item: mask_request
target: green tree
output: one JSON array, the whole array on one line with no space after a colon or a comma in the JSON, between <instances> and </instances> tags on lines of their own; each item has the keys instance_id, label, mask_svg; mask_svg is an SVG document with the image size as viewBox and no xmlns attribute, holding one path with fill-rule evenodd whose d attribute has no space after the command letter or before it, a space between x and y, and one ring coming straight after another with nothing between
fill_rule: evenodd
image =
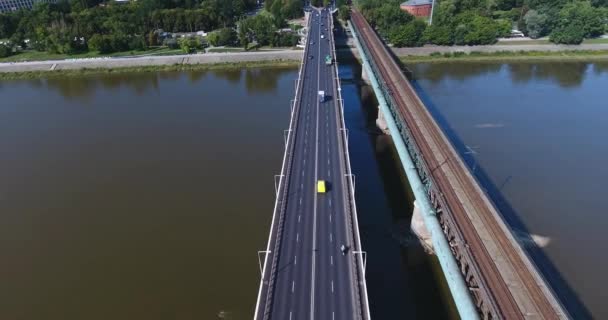
<instances>
[{"instance_id":1,"label":"green tree","mask_svg":"<svg viewBox=\"0 0 608 320\"><path fill-rule=\"evenodd\" d=\"M454 44L454 41L451 27L447 25L440 25L434 24L425 29L424 35L424 41L430 43L438 45L443 45L445 46Z\"/></svg>"},{"instance_id":2,"label":"green tree","mask_svg":"<svg viewBox=\"0 0 608 320\"><path fill-rule=\"evenodd\" d=\"M547 18L545 14L538 13L538 11L534 10L530 10L525 14L524 19L528 36L535 39L540 37L544 35L546 30Z\"/></svg>"},{"instance_id":3,"label":"green tree","mask_svg":"<svg viewBox=\"0 0 608 320\"><path fill-rule=\"evenodd\" d=\"M9 56L12 55L12 48L4 44L0 44L0 58L4 58Z\"/></svg>"},{"instance_id":4,"label":"green tree","mask_svg":"<svg viewBox=\"0 0 608 320\"><path fill-rule=\"evenodd\" d=\"M201 48L201 43L199 39L195 37L182 37L184 38L180 38L178 42L181 49L186 53L192 53Z\"/></svg>"},{"instance_id":5,"label":"green tree","mask_svg":"<svg viewBox=\"0 0 608 320\"><path fill-rule=\"evenodd\" d=\"M98 34L95 34L89 39L88 44L88 48L91 50L96 51L100 53L109 53L113 51L112 46L110 39L106 36Z\"/></svg>"},{"instance_id":6,"label":"green tree","mask_svg":"<svg viewBox=\"0 0 608 320\"><path fill-rule=\"evenodd\" d=\"M395 28L391 33L390 40L393 45L397 47L411 47L420 46L424 44L423 39L423 34L425 30L427 25L424 21L419 20L415 20L403 25Z\"/></svg>"},{"instance_id":7,"label":"green tree","mask_svg":"<svg viewBox=\"0 0 608 320\"><path fill-rule=\"evenodd\" d=\"M454 19L454 43L460 45L480 45L491 44L496 42L497 37L501 35L502 30L497 22L488 17L482 16L472 11L467 11L457 15Z\"/></svg>"},{"instance_id":8,"label":"green tree","mask_svg":"<svg viewBox=\"0 0 608 320\"><path fill-rule=\"evenodd\" d=\"M351 15L350 8L346 5L341 5L338 12L339 14L339 18L344 21L346 21L350 19L350 13Z\"/></svg>"},{"instance_id":9,"label":"green tree","mask_svg":"<svg viewBox=\"0 0 608 320\"><path fill-rule=\"evenodd\" d=\"M272 16L262 14L244 19L239 23L238 31L238 39L240 43L246 47L246 46L255 41L260 45L268 45L272 44L276 30L277 30L276 21Z\"/></svg>"},{"instance_id":10,"label":"green tree","mask_svg":"<svg viewBox=\"0 0 608 320\"><path fill-rule=\"evenodd\" d=\"M395 27L406 24L414 19L412 15L400 9L399 7L389 3L386 3L376 9L372 10L368 10L363 14L366 14L366 17L371 24L377 28L382 35L386 37L391 31Z\"/></svg>"},{"instance_id":11,"label":"green tree","mask_svg":"<svg viewBox=\"0 0 608 320\"><path fill-rule=\"evenodd\" d=\"M222 29L212 32L207 36L207 39L211 45L215 46L219 46L232 45L236 40L236 35L235 31L231 28L222 28Z\"/></svg>"},{"instance_id":12,"label":"green tree","mask_svg":"<svg viewBox=\"0 0 608 320\"><path fill-rule=\"evenodd\" d=\"M551 33L550 38L551 42L573 44L580 43L585 38L596 37L604 33L606 23L602 11L593 7L589 1L578 1L576 2L567 3L559 11L555 29Z\"/></svg>"},{"instance_id":13,"label":"green tree","mask_svg":"<svg viewBox=\"0 0 608 320\"><path fill-rule=\"evenodd\" d=\"M572 23L565 26L561 26L556 29L551 33L550 37L550 41L555 43L564 44L580 44L584 39L585 32L584 31L584 26L578 23Z\"/></svg>"}]
</instances>

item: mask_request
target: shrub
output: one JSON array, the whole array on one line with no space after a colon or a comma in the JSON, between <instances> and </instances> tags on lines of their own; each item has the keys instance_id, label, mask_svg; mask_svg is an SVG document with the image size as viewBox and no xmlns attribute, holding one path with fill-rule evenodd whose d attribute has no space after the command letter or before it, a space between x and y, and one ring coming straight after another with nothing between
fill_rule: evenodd
<instances>
[{"instance_id":1,"label":"shrub","mask_svg":"<svg viewBox=\"0 0 608 320\"><path fill-rule=\"evenodd\" d=\"M8 57L8 56L12 55L12 48L4 44L0 44L0 58Z\"/></svg>"}]
</instances>

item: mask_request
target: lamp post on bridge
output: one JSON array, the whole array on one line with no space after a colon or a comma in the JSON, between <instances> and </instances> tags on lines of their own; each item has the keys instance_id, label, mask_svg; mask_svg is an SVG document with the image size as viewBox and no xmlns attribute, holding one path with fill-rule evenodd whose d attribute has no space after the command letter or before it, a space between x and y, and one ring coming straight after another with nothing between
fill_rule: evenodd
<instances>
[{"instance_id":1,"label":"lamp post on bridge","mask_svg":"<svg viewBox=\"0 0 608 320\"><path fill-rule=\"evenodd\" d=\"M265 251L258 251L258 259L260 271L262 277L263 277L263 273L262 258L260 256L261 254L266 255L267 255L272 252L268 250L263 250ZM265 256L264 257L265 259Z\"/></svg>"},{"instance_id":2,"label":"lamp post on bridge","mask_svg":"<svg viewBox=\"0 0 608 320\"><path fill-rule=\"evenodd\" d=\"M367 252L365 251L352 251L353 255L360 254L363 264L363 275L365 278L366 262L366 258Z\"/></svg>"}]
</instances>

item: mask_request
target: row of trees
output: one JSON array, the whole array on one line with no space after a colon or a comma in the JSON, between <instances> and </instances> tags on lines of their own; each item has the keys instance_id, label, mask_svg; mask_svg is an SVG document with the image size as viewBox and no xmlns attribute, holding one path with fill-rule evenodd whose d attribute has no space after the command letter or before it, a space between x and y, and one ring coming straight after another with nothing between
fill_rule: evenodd
<instances>
[{"instance_id":1,"label":"row of trees","mask_svg":"<svg viewBox=\"0 0 608 320\"><path fill-rule=\"evenodd\" d=\"M300 18L303 14L303 0L266 0L264 4L266 11L270 12L275 18L279 20Z\"/></svg>"},{"instance_id":2,"label":"row of trees","mask_svg":"<svg viewBox=\"0 0 608 320\"><path fill-rule=\"evenodd\" d=\"M511 28L511 21L504 19L493 19L482 14L475 9L466 9L478 0L472 0L463 1L457 0L447 0L441 1L436 9L434 24L428 28L426 22L415 18L410 14L400 9L398 0L383 1L379 0L358 0L358 6L367 19L379 32L382 36L394 45L399 47L406 46L417 46L427 43L442 45L474 45L495 43L498 37L509 35Z\"/></svg>"},{"instance_id":3,"label":"row of trees","mask_svg":"<svg viewBox=\"0 0 608 320\"><path fill-rule=\"evenodd\" d=\"M252 43L255 43L259 46L295 46L299 40L299 36L291 32L278 32L277 30L284 24L284 20L280 20L273 16L268 14L260 14L243 20L239 22L238 31L238 39L241 45L246 48Z\"/></svg>"},{"instance_id":4,"label":"row of trees","mask_svg":"<svg viewBox=\"0 0 608 320\"><path fill-rule=\"evenodd\" d=\"M555 1L555 3L531 3L529 7L524 7L522 13L525 12L522 20L520 23L521 28L525 30L530 37L536 38L549 35L551 41L556 43L575 44L581 43L586 38L593 38L608 32L608 5L607 1Z\"/></svg>"},{"instance_id":5,"label":"row of trees","mask_svg":"<svg viewBox=\"0 0 608 320\"><path fill-rule=\"evenodd\" d=\"M357 5L365 16L384 38L396 46L416 46L428 43L440 45L478 45L495 43L498 37L508 36L514 25L532 38L536 38L549 35L551 41L558 43L577 44L582 42L584 38L596 37L608 31L608 0L446 0L436 1L432 26L428 27L424 23L398 8L400 0L358 0Z\"/></svg>"},{"instance_id":6,"label":"row of trees","mask_svg":"<svg viewBox=\"0 0 608 320\"><path fill-rule=\"evenodd\" d=\"M0 14L0 39L10 39L10 44L53 53L65 53L69 54L89 50L104 52L141 49L148 45L156 45L151 40L150 32L156 29L162 29L174 32L191 32L199 30L212 30L220 28L234 27L247 10L254 8L256 0L174 0L170 1L158 0L141 0L122 5L108 4L100 7L99 0L64 0L55 4L39 3L31 10L23 10L16 12Z\"/></svg>"}]
</instances>

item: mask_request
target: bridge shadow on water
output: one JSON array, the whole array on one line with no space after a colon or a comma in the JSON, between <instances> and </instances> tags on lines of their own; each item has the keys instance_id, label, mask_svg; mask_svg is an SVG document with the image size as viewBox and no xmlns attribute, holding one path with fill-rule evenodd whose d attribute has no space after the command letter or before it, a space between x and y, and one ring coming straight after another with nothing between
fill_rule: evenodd
<instances>
[{"instance_id":1,"label":"bridge shadow on water","mask_svg":"<svg viewBox=\"0 0 608 320\"><path fill-rule=\"evenodd\" d=\"M360 80L361 66L354 59L345 59L341 56L340 75L343 97L345 101L345 118L349 132L349 146L353 171L356 175L356 197L362 242L364 248L368 253L366 276L372 317L380 319L399 319L408 318L431 319L456 319L448 292L434 256L430 256L424 251L410 231L413 197L390 137L383 135L376 127L377 103L372 89Z\"/></svg>"},{"instance_id":2,"label":"bridge shadow on water","mask_svg":"<svg viewBox=\"0 0 608 320\"><path fill-rule=\"evenodd\" d=\"M432 101L432 99L416 81L410 72L406 72L414 88L430 112L470 170L475 167L473 174L482 187L489 196L510 228L514 233L515 238L526 244L521 246L531 259L565 308L569 313L570 317L576 319L593 319L589 311L546 254L533 240L529 232L518 213L500 191L500 187L495 184L484 169L473 157L465 156L467 151L465 142L461 139Z\"/></svg>"}]
</instances>

